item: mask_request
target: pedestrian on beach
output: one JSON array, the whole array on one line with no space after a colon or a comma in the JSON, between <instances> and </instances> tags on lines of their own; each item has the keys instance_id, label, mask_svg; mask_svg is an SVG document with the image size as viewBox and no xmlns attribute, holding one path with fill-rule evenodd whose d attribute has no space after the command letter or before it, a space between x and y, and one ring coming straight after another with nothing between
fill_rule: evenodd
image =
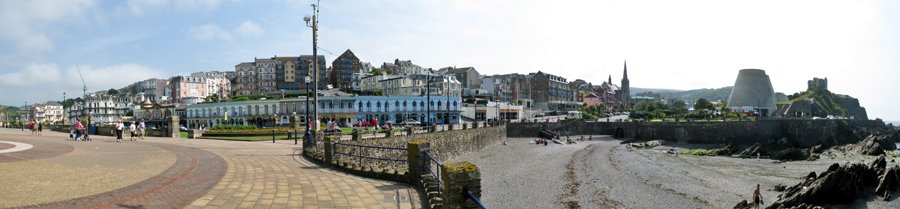
<instances>
[{"instance_id":1,"label":"pedestrian on beach","mask_svg":"<svg viewBox=\"0 0 900 209\"><path fill-rule=\"evenodd\" d=\"M139 136L141 140L144 140L144 138L146 127L145 123L143 119L142 118L140 122L139 129L140 134Z\"/></svg>"},{"instance_id":2,"label":"pedestrian on beach","mask_svg":"<svg viewBox=\"0 0 900 209\"><path fill-rule=\"evenodd\" d=\"M761 208L760 207L760 205L764 204L763 200L760 193L760 186L761 185L757 184L753 196L753 201L756 206L757 209Z\"/></svg>"},{"instance_id":3,"label":"pedestrian on beach","mask_svg":"<svg viewBox=\"0 0 900 209\"><path fill-rule=\"evenodd\" d=\"M135 140L135 134L137 127L136 129L136 125L135 123L131 123L129 127L130 133L130 140L133 141Z\"/></svg>"},{"instance_id":4,"label":"pedestrian on beach","mask_svg":"<svg viewBox=\"0 0 900 209\"><path fill-rule=\"evenodd\" d=\"M115 124L115 131L116 135L117 143L121 143L122 141L122 131L123 133L124 124L120 123L122 122L120 121L116 123Z\"/></svg>"}]
</instances>

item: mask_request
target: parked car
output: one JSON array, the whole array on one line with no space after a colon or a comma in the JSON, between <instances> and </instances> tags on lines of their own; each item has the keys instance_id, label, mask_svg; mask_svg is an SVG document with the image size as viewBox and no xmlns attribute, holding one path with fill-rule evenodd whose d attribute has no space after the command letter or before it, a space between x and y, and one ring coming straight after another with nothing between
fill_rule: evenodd
<instances>
[{"instance_id":1,"label":"parked car","mask_svg":"<svg viewBox=\"0 0 900 209\"><path fill-rule=\"evenodd\" d=\"M188 130L189 129L184 126L180 126L180 130L185 131L186 131Z\"/></svg>"}]
</instances>

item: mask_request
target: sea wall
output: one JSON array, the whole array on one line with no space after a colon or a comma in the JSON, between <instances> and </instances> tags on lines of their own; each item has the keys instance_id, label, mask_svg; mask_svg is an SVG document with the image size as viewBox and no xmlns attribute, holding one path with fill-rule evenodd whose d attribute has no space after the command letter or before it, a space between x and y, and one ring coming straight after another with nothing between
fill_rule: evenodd
<instances>
[{"instance_id":1,"label":"sea wall","mask_svg":"<svg viewBox=\"0 0 900 209\"><path fill-rule=\"evenodd\" d=\"M507 125L507 137L537 137L540 130L548 130L557 131L563 135L611 135L615 137L640 140L664 140L668 141L707 144L746 144L761 143L784 139L797 147L808 147L820 144L831 145L855 142L859 139L853 135L853 130L857 128L870 128L883 127L884 123L879 120L800 120L781 119L739 122L612 122L599 122L569 121L557 123L516 123Z\"/></svg>"}]
</instances>

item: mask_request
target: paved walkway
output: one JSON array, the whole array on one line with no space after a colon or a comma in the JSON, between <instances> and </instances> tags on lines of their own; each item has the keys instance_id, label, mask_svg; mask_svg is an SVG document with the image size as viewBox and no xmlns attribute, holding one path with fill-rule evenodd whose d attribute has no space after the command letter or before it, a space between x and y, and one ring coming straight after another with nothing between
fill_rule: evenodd
<instances>
[{"instance_id":1,"label":"paved walkway","mask_svg":"<svg viewBox=\"0 0 900 209\"><path fill-rule=\"evenodd\" d=\"M414 188L398 183L356 177L321 167L291 154L299 147L291 141L265 142L241 142L210 140L155 138L135 142L115 143L112 137L95 136L92 142L64 141L68 134L44 132L44 136L34 136L16 129L0 129L0 140L30 144L35 147L25 151L0 154L0 188L13 188L0 190L0 207L75 208L304 208L420 208L422 204Z\"/></svg>"}]
</instances>

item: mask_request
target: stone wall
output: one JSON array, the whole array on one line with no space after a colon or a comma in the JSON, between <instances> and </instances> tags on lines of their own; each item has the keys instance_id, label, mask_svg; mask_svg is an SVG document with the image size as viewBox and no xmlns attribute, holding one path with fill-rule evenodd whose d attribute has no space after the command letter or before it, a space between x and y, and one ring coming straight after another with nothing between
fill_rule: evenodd
<instances>
[{"instance_id":1,"label":"stone wall","mask_svg":"<svg viewBox=\"0 0 900 209\"><path fill-rule=\"evenodd\" d=\"M481 150L485 147L490 145L499 143L507 138L506 129L506 125L499 125L495 126L491 126L475 128L468 128L464 130L442 131L427 133L399 136L369 140L361 140L353 142L345 142L350 143L376 146L395 147L405 147L407 142L412 140L421 139L430 143L431 149L437 156L436 157L442 162L453 158Z\"/></svg>"},{"instance_id":2,"label":"stone wall","mask_svg":"<svg viewBox=\"0 0 900 209\"><path fill-rule=\"evenodd\" d=\"M879 120L802 120L781 119L777 120L766 120L747 122L651 122L647 123L627 122L596 122L574 121L555 123L516 123L507 125L507 137L537 137L539 132L544 129L558 131L563 135L620 135L624 138L640 140L663 140L679 142L706 144L745 144L762 143L784 138L797 147L808 147L820 144L831 145L856 142L858 138L853 136L853 129L858 128L866 128L883 127L884 123Z\"/></svg>"}]
</instances>

